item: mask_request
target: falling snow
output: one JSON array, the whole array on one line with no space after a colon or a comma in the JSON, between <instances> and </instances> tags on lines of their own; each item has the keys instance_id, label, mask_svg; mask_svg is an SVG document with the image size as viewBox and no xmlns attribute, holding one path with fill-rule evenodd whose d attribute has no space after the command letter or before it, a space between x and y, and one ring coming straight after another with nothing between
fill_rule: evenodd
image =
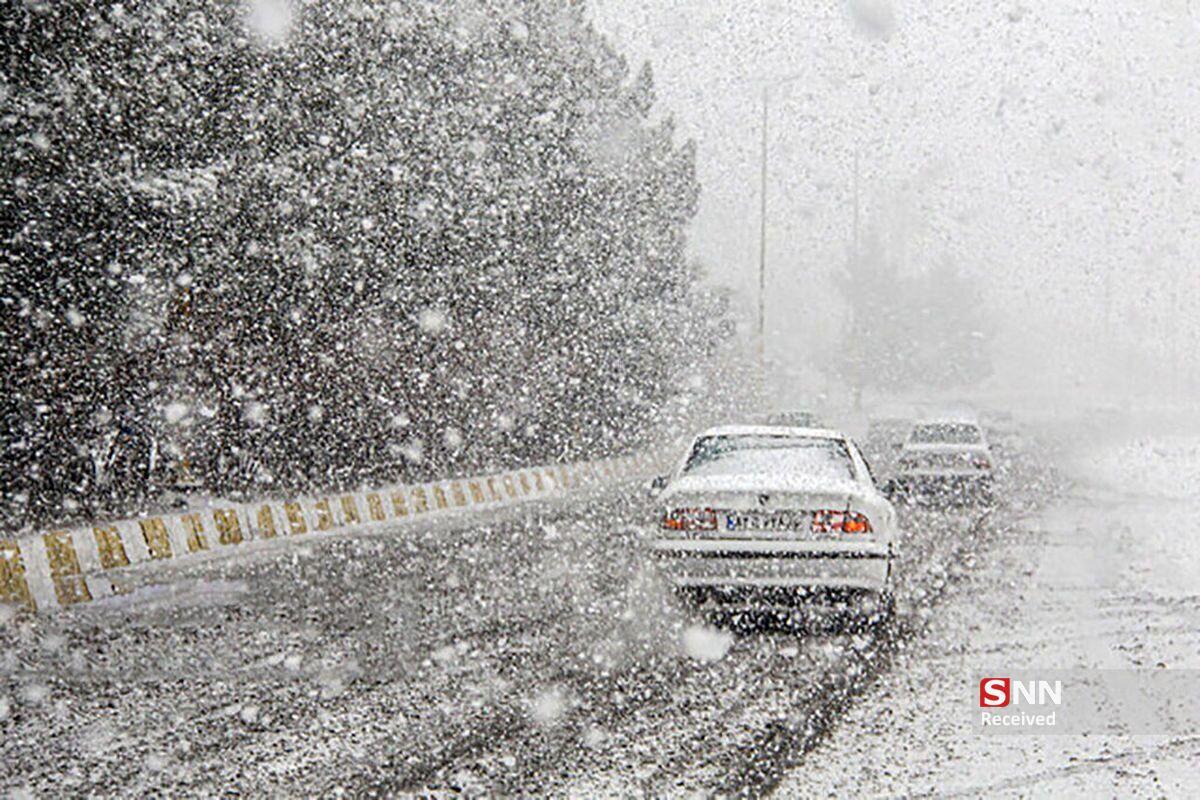
<instances>
[{"instance_id":1,"label":"falling snow","mask_svg":"<svg viewBox=\"0 0 1200 800\"><path fill-rule=\"evenodd\" d=\"M1200 495L1200 327L1195 288L1198 18L1188 3L687 2L512 0L30 0L7 4L0 86L0 364L0 769L8 796L783 796L1198 796L1196 729L1181 702L1151 742L1109 730L1082 735L989 737L964 725L979 715L977 670L1011 671L1024 664L1172 677L1200 669L1199 548L1186 530Z\"/></svg>"}]
</instances>

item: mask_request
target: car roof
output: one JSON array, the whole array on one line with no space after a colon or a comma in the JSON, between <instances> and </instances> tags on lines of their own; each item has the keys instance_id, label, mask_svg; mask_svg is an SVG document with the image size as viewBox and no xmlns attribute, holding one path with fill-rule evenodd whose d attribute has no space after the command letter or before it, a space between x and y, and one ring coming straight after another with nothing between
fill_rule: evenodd
<instances>
[{"instance_id":1,"label":"car roof","mask_svg":"<svg viewBox=\"0 0 1200 800\"><path fill-rule=\"evenodd\" d=\"M839 440L847 438L844 434L835 430L820 428L810 428L774 425L726 425L711 428L701 431L695 438L710 436L755 435L791 436L813 438L837 439Z\"/></svg>"},{"instance_id":2,"label":"car roof","mask_svg":"<svg viewBox=\"0 0 1200 800\"><path fill-rule=\"evenodd\" d=\"M915 422L913 426L932 425L963 424L979 426L980 422L975 414L968 412L960 412L958 413L949 413L923 417Z\"/></svg>"}]
</instances>

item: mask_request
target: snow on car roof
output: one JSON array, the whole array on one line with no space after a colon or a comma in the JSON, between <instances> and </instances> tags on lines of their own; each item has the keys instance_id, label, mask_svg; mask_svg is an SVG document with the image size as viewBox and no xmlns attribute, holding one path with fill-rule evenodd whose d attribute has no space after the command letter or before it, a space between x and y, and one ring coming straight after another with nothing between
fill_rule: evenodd
<instances>
[{"instance_id":1,"label":"snow on car roof","mask_svg":"<svg viewBox=\"0 0 1200 800\"><path fill-rule=\"evenodd\" d=\"M812 438L845 439L845 435L838 431L822 428L809 428L773 425L725 425L707 429L697 434L697 438L709 436L754 435L791 436Z\"/></svg>"}]
</instances>

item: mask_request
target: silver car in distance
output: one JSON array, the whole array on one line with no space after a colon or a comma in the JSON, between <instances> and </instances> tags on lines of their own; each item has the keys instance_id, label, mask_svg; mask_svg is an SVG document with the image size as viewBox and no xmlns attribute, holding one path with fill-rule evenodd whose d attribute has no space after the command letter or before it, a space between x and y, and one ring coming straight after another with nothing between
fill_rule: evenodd
<instances>
[{"instance_id":1,"label":"silver car in distance","mask_svg":"<svg viewBox=\"0 0 1200 800\"><path fill-rule=\"evenodd\" d=\"M972 415L959 414L927 419L914 425L901 449L896 472L888 492L897 498L943 505L993 504L994 500L994 479L992 454L982 426Z\"/></svg>"},{"instance_id":2,"label":"silver car in distance","mask_svg":"<svg viewBox=\"0 0 1200 800\"><path fill-rule=\"evenodd\" d=\"M661 519L647 538L649 550L665 579L699 605L765 610L814 605L846 608L875 617L892 614L892 572L898 530L896 510L876 485L868 465L851 439L832 430L770 426L730 426L709 429L695 437L685 457L670 475L657 478L652 485L661 505Z\"/></svg>"}]
</instances>

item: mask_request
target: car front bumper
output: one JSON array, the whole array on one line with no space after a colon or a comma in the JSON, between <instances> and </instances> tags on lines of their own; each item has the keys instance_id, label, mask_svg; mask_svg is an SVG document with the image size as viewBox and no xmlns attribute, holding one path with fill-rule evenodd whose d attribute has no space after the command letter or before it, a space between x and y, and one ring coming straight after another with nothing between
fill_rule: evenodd
<instances>
[{"instance_id":1,"label":"car front bumper","mask_svg":"<svg viewBox=\"0 0 1200 800\"><path fill-rule=\"evenodd\" d=\"M770 588L782 590L809 589L826 589L883 592L889 587L891 552L887 543L876 541L846 542L816 542L776 540L684 539L659 538L650 542L648 548L664 578L677 587L726 589L749 588Z\"/></svg>"}]
</instances>

